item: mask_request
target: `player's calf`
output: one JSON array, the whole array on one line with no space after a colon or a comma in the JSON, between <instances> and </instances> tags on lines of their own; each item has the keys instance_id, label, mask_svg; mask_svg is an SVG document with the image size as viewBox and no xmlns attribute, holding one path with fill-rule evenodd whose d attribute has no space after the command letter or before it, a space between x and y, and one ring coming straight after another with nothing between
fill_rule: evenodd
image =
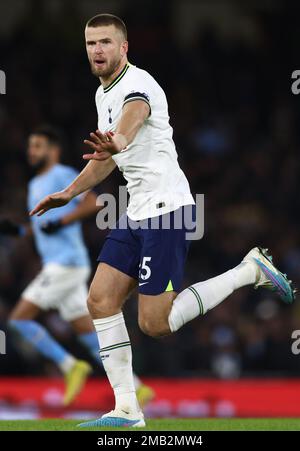
<instances>
[{"instance_id":1,"label":"player's calf","mask_svg":"<svg viewBox=\"0 0 300 451\"><path fill-rule=\"evenodd\" d=\"M173 301L177 294L173 291L171 292L165 292L155 296L140 294L139 297L139 328L147 335L154 337L160 337L168 335L172 332L171 331L169 326L168 319L172 306Z\"/></svg>"}]
</instances>

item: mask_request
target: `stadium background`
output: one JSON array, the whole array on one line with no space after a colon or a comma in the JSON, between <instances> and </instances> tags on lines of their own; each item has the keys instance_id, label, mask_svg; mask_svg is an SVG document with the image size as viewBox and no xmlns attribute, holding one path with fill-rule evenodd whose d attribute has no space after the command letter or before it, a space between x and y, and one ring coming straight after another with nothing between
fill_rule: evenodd
<instances>
[{"instance_id":1,"label":"stadium background","mask_svg":"<svg viewBox=\"0 0 300 451\"><path fill-rule=\"evenodd\" d=\"M248 249L260 243L271 249L277 262L300 287L299 199L298 186L299 162L299 100L291 91L291 73L300 67L298 45L300 36L295 3L281 0L273 1L129 1L5 0L0 3L0 68L6 72L8 93L0 96L0 216L26 222L26 185L32 175L26 163L25 149L28 132L41 123L52 123L62 128L67 139L64 160L80 169L83 165L81 158L84 148L82 141L97 124L94 96L99 81L91 75L85 52L83 30L86 19L99 12L111 12L121 16L127 24L130 44L129 61L150 71L166 91L179 161L189 179L193 193L205 193L205 234L203 239L193 243L186 268L185 286L218 274L237 264ZM210 407L219 399L223 408L220 415L241 414L229 394L220 397L215 393L228 383L233 390L245 387L250 398L259 399L274 382L276 388L271 392L267 412L283 401L282 387L293 378L292 392L299 391L300 357L291 353L292 331L300 329L299 304L285 306L269 292L242 288L203 319L194 321L174 336L159 341L146 337L137 327L136 296L127 302L125 313L131 338L136 372L153 381L160 397L151 408L156 415L169 414L174 395L180 393L188 415L218 415ZM54 378L52 389L45 397L41 392L30 395L34 406L54 406L60 389L59 372L49 362L41 358L27 345L19 342L7 331L7 354L0 356L0 417L4 417L14 404L27 401L22 384L21 395L17 394L20 378L31 376ZM30 241L0 237L0 329L6 331L6 319L20 293L39 269L39 260ZM54 335L78 355L87 357L68 327L52 312L41 318ZM97 229L93 219L84 224L85 235L93 265L106 233ZM117 194L119 184L124 184L122 177L116 172L96 190ZM300 407L294 411L278 410L277 415L300 415ZM28 385L37 389L38 383L24 379ZM176 392L178 377L184 388ZM285 405L292 404L293 397L286 396ZM167 384L156 378L174 378ZM82 399L84 408L91 408L89 401ZM103 372L95 367L95 375L101 378ZM259 385L259 396L254 390ZM251 415L259 414L258 408Z\"/></svg>"}]
</instances>

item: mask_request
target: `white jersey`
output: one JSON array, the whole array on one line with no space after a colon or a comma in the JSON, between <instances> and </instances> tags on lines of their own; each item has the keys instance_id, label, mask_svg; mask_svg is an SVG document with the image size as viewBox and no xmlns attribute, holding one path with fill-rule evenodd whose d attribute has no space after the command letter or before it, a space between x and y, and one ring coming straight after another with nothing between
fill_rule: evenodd
<instances>
[{"instance_id":1,"label":"white jersey","mask_svg":"<svg viewBox=\"0 0 300 451\"><path fill-rule=\"evenodd\" d=\"M177 154L172 137L173 130L169 123L168 106L164 91L149 73L128 63L117 78L107 87L99 86L96 95L96 103L98 115L98 127L101 132L115 131L120 120L124 103L136 100L144 100L150 107L150 114L138 132L132 143L119 153L112 156L127 182L127 188L130 196L127 214L131 220L141 220L164 214L173 211L182 206L195 203L190 191L189 184L177 161Z\"/></svg>"}]
</instances>

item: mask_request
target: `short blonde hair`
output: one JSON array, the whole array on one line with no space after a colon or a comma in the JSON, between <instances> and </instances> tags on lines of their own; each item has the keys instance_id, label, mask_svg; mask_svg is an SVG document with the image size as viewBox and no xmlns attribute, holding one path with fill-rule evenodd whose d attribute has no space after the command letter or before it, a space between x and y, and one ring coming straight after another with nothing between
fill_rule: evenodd
<instances>
[{"instance_id":1,"label":"short blonde hair","mask_svg":"<svg viewBox=\"0 0 300 451\"><path fill-rule=\"evenodd\" d=\"M127 40L127 31L126 26L122 19L114 15L104 13L106 14L99 14L95 16L88 20L86 27L90 27L94 28L102 26L114 25L123 35L124 39Z\"/></svg>"}]
</instances>

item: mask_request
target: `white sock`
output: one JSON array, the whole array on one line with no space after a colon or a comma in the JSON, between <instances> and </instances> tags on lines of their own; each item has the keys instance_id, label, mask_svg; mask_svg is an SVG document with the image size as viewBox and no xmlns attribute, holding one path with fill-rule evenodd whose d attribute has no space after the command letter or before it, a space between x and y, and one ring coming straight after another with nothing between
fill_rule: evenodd
<instances>
[{"instance_id":1,"label":"white sock","mask_svg":"<svg viewBox=\"0 0 300 451\"><path fill-rule=\"evenodd\" d=\"M76 359L72 356L71 355L67 355L64 359L64 360L59 363L58 365L62 372L64 374L68 373L72 368L75 364L76 363Z\"/></svg>"},{"instance_id":2,"label":"white sock","mask_svg":"<svg viewBox=\"0 0 300 451\"><path fill-rule=\"evenodd\" d=\"M133 374L134 384L136 391L142 384L142 382L138 376L134 373Z\"/></svg>"},{"instance_id":3,"label":"white sock","mask_svg":"<svg viewBox=\"0 0 300 451\"><path fill-rule=\"evenodd\" d=\"M204 314L219 304L231 294L235 290L243 286L255 283L257 275L256 265L251 262L243 262L236 267L216 277L210 279L206 281L197 283L189 287L179 294L173 302L172 308L168 318L169 325L171 332L175 332L185 324L198 316Z\"/></svg>"},{"instance_id":4,"label":"white sock","mask_svg":"<svg viewBox=\"0 0 300 451\"><path fill-rule=\"evenodd\" d=\"M105 370L111 386L114 392L116 404L115 408L129 409L134 411L139 410L135 389L132 367L132 354L130 341L124 319L123 312L109 317L101 319L97 319L93 321L97 333L100 350L100 356Z\"/></svg>"}]
</instances>

